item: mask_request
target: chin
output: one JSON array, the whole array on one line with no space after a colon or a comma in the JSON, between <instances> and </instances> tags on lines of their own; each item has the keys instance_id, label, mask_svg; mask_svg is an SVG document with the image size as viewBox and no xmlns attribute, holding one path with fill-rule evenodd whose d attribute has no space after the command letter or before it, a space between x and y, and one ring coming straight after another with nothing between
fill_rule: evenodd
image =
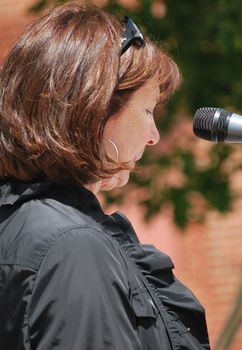
<instances>
[{"instance_id":1,"label":"chin","mask_svg":"<svg viewBox=\"0 0 242 350\"><path fill-rule=\"evenodd\" d=\"M128 183L129 179L129 176L130 172L128 171L121 171L121 172L117 174L111 178L104 181L101 186L101 190L107 191L111 190L115 188L119 188L124 186Z\"/></svg>"},{"instance_id":2,"label":"chin","mask_svg":"<svg viewBox=\"0 0 242 350\"><path fill-rule=\"evenodd\" d=\"M119 188L124 186L128 183L129 179L129 174L128 176L117 183L116 186L117 187Z\"/></svg>"}]
</instances>

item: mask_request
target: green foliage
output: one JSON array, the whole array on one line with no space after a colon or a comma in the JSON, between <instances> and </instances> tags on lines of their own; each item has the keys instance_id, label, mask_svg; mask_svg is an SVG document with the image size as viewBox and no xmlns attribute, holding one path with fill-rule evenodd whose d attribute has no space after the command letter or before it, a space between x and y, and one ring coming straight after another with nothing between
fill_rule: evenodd
<instances>
[{"instance_id":1,"label":"green foliage","mask_svg":"<svg viewBox=\"0 0 242 350\"><path fill-rule=\"evenodd\" d=\"M185 108L189 119L198 107L207 106L228 108L233 111L242 111L242 70L241 66L242 48L242 23L241 0L230 1L222 0L187 0L181 1L169 0L163 1L165 12L163 17L158 17L152 8L154 1L148 0L140 0L138 7L130 9L122 7L116 0L109 0L106 10L119 16L127 15L132 17L139 27L161 46L171 54L179 65L183 75L183 86L170 102L158 123L162 136L170 135L180 119L181 122L180 111ZM233 169L226 170L226 163L233 152L233 148L222 145L211 146L208 165L202 168L197 164L196 153L192 146L188 149L178 148L175 141L168 154L154 157L149 154L143 159L143 165L148 166L149 171L144 173L137 173L132 176L131 189L133 183L140 188L144 189L147 197L140 202L145 207L147 219L159 212L163 205L169 203L173 205L174 219L179 227L184 228L189 220L193 217L193 203L191 199L191 194L198 193L206 203L205 210L212 208L224 212L229 210L233 196L230 189L230 176ZM160 178L169 178L169 169L174 167L184 175L184 181L179 185L165 184L164 186L160 185ZM39 11L46 7L66 1L46 0L40 0L31 9L35 11ZM109 203L113 202L114 198L111 193L106 197ZM120 201L125 191L121 190L118 197Z\"/></svg>"},{"instance_id":2,"label":"green foliage","mask_svg":"<svg viewBox=\"0 0 242 350\"><path fill-rule=\"evenodd\" d=\"M231 205L232 197L229 184L229 176L223 170L224 163L228 158L230 154L230 149L224 146L217 145L212 148L213 157L212 158L212 164L204 168L200 169L196 163L194 155L191 151L185 151L180 149L176 149L167 156L162 156L156 159L156 168L149 172L146 176L141 172L134 175L133 181L140 187L144 187L148 193L146 199L139 202L146 207L146 218L148 219L159 212L162 206L168 203L172 204L173 208L174 220L179 227L184 229L188 221L188 217L198 219L202 217L202 212L194 214L193 209L193 203L190 197L190 194L198 193L202 195L207 204L206 208L215 208L222 213L228 211ZM169 178L169 168L173 165L183 173L183 182L180 184L164 184L162 187L157 184L162 176ZM157 174L154 176L150 176L150 173Z\"/></svg>"}]
</instances>

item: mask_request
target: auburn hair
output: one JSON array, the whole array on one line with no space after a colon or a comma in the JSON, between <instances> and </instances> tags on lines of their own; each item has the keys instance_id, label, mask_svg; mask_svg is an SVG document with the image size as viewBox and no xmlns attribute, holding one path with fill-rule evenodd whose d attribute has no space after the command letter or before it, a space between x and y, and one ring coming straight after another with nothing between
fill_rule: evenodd
<instances>
[{"instance_id":1,"label":"auburn hair","mask_svg":"<svg viewBox=\"0 0 242 350\"><path fill-rule=\"evenodd\" d=\"M111 161L105 153L102 146L102 137L105 124L112 115L126 106L135 91L151 78L158 76L162 100L166 99L174 92L180 81L179 71L173 60L146 37L144 46L138 48L131 46L121 57L120 50L121 37L125 26L123 21L95 7L86 7L70 3L50 10L28 27L19 38L5 59L0 70L0 177L25 181L47 180L78 185L92 183L103 177L107 177L120 170L128 168L128 164L116 163L111 168L104 159Z\"/></svg>"}]
</instances>

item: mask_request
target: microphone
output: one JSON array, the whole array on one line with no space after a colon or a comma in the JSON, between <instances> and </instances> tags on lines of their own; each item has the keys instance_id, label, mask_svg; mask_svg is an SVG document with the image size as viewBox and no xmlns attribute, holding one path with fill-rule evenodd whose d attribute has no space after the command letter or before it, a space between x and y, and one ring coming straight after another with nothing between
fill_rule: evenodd
<instances>
[{"instance_id":1,"label":"microphone","mask_svg":"<svg viewBox=\"0 0 242 350\"><path fill-rule=\"evenodd\" d=\"M242 116L232 112L229 112L221 108L204 107L197 110L194 116L193 131L195 135L205 140L210 141L217 143L223 142L234 143L242 143Z\"/></svg>"}]
</instances>

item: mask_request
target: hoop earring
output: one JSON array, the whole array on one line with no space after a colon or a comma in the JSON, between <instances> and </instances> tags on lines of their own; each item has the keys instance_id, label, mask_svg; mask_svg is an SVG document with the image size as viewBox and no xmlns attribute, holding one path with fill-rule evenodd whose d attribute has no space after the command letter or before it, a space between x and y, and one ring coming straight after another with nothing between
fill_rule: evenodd
<instances>
[{"instance_id":1,"label":"hoop earring","mask_svg":"<svg viewBox=\"0 0 242 350\"><path fill-rule=\"evenodd\" d=\"M109 141L111 143L115 150L116 154L116 164L118 162L119 154L118 148L117 147L113 141L109 139L106 140Z\"/></svg>"}]
</instances>

